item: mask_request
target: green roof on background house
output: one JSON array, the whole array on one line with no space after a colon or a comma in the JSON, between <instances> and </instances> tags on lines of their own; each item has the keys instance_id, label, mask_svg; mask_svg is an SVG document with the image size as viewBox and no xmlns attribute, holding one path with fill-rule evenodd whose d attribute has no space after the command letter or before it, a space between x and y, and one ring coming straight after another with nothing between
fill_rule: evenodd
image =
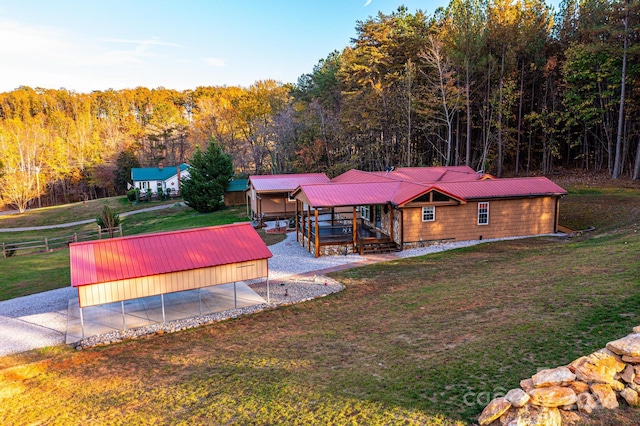
<instances>
[{"instance_id":1,"label":"green roof on background house","mask_svg":"<svg viewBox=\"0 0 640 426\"><path fill-rule=\"evenodd\" d=\"M229 185L226 191L227 192L240 192L244 191L247 187L247 179L234 179L229 182Z\"/></svg>"},{"instance_id":2,"label":"green roof on background house","mask_svg":"<svg viewBox=\"0 0 640 426\"><path fill-rule=\"evenodd\" d=\"M132 181L163 181L168 179L177 174L177 166L173 166L165 166L162 168L157 167L145 168L132 168L131 171ZM181 171L181 172L187 170L190 166L184 163L179 166Z\"/></svg>"}]
</instances>

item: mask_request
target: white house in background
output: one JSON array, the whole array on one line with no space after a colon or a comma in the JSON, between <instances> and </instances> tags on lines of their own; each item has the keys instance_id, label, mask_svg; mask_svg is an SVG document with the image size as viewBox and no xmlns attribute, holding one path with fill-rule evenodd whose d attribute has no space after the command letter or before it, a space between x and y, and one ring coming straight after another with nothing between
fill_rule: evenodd
<instances>
[{"instance_id":1,"label":"white house in background","mask_svg":"<svg viewBox=\"0 0 640 426\"><path fill-rule=\"evenodd\" d=\"M131 172L131 176L133 183L133 187L140 189L143 193L150 189L155 194L161 191L166 193L166 189L170 188L173 193L179 193L179 180L184 179L189 177L189 170L190 166L184 163L179 166L163 166L161 163L158 167L146 168L132 168Z\"/></svg>"}]
</instances>

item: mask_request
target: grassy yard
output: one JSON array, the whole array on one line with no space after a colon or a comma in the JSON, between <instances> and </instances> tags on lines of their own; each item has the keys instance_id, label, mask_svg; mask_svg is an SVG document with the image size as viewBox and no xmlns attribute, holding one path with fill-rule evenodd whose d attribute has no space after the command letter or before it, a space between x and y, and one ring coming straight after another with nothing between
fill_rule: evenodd
<instances>
[{"instance_id":1,"label":"grassy yard","mask_svg":"<svg viewBox=\"0 0 640 426\"><path fill-rule=\"evenodd\" d=\"M589 194L577 194L562 201L563 217L582 229L594 224L599 230L574 239L541 238L500 242L417 258L387 262L332 275L347 285L344 292L306 303L268 311L198 329L79 352L61 346L0 358L0 416L8 424L74 424L97 423L134 424L465 424L473 422L484 406L495 394L508 390L541 368L556 367L604 346L606 342L627 334L640 321L640 212L640 195L607 194L582 202ZM599 413L590 424L640 424L640 409L626 409L619 412Z\"/></svg>"}]
</instances>

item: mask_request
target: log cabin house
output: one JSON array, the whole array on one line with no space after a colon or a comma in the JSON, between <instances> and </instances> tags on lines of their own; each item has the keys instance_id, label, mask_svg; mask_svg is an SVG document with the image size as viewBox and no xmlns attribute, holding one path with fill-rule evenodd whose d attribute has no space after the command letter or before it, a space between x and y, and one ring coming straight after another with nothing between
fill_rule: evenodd
<instances>
[{"instance_id":1,"label":"log cabin house","mask_svg":"<svg viewBox=\"0 0 640 426\"><path fill-rule=\"evenodd\" d=\"M366 172L353 169L325 183L302 183L290 194L295 201L297 240L316 256L336 254L384 252L424 246L444 242L551 234L558 231L559 199L568 193L562 188L544 177L498 179L488 174L478 173L466 166L444 167L401 168L386 172Z\"/></svg>"}]
</instances>

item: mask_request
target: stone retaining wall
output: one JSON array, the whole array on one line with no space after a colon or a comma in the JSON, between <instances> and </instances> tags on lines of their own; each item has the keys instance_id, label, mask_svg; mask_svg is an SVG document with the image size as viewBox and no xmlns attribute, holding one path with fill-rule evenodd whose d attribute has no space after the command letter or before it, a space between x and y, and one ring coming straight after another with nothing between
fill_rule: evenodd
<instances>
[{"instance_id":1,"label":"stone retaining wall","mask_svg":"<svg viewBox=\"0 0 640 426\"><path fill-rule=\"evenodd\" d=\"M346 243L331 245L321 245L319 249L319 256L328 256L345 255L345 248L347 255L352 254L358 254L354 250L353 244L350 242ZM309 244L309 240L307 236L298 231L297 233L298 237L298 244L302 241L305 243L303 245L306 250L309 245L310 244L311 248L309 252L315 255L315 241L313 240Z\"/></svg>"},{"instance_id":2,"label":"stone retaining wall","mask_svg":"<svg viewBox=\"0 0 640 426\"><path fill-rule=\"evenodd\" d=\"M640 381L640 326L633 328L633 333L621 339L607 343L606 348L575 360L568 365L541 371L531 377L520 382L520 388L511 389L504 397L496 398L486 406L478 420L480 425L546 425L551 426L574 423L582 418L578 413L589 414L598 409L618 409L620 401L634 407L639 405Z\"/></svg>"}]
</instances>

